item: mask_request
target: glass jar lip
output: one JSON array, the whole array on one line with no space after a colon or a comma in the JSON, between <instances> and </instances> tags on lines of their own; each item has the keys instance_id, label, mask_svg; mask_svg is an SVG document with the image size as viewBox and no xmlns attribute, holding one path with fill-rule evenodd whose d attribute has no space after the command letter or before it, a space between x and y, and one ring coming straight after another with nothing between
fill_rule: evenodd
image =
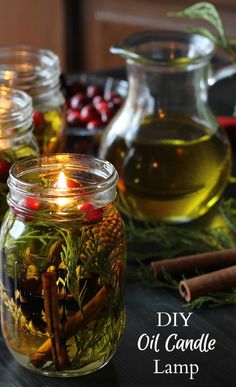
<instances>
[{"instance_id":1,"label":"glass jar lip","mask_svg":"<svg viewBox=\"0 0 236 387\"><path fill-rule=\"evenodd\" d=\"M7 86L13 86L27 92L32 96L37 93L38 88L55 87L59 85L60 67L60 61L58 56L50 50L24 45L5 45L0 47L0 79L1 83Z\"/></svg>"},{"instance_id":2,"label":"glass jar lip","mask_svg":"<svg viewBox=\"0 0 236 387\"><path fill-rule=\"evenodd\" d=\"M33 118L32 98L24 92L20 90L8 88L4 86L0 86L0 139L8 137L11 137L15 135L15 129L22 128L22 132L26 131L31 127Z\"/></svg>"},{"instance_id":3,"label":"glass jar lip","mask_svg":"<svg viewBox=\"0 0 236 387\"><path fill-rule=\"evenodd\" d=\"M215 47L214 43L208 38L200 34L180 31L173 31L162 30L158 31L146 31L130 35L119 43L114 45L110 49L111 53L120 55L126 58L126 59L134 61L140 64L165 67L179 67L181 68L200 63L206 63L213 54Z\"/></svg>"},{"instance_id":4,"label":"glass jar lip","mask_svg":"<svg viewBox=\"0 0 236 387\"><path fill-rule=\"evenodd\" d=\"M61 195L65 198L70 198L77 197L86 200L87 197L97 195L114 187L118 178L117 172L114 166L109 162L92 156L79 154L62 153L53 155L30 158L18 161L13 164L9 172L8 184L10 191L15 190L28 197L34 197L46 199L54 199ZM46 186L38 186L36 182L30 182L25 180L24 177L29 173L52 172L64 172L66 177L73 168L77 170L78 173L87 170L94 173L93 177L97 176L97 180L91 181L86 185L72 187L60 188L54 185Z\"/></svg>"}]
</instances>

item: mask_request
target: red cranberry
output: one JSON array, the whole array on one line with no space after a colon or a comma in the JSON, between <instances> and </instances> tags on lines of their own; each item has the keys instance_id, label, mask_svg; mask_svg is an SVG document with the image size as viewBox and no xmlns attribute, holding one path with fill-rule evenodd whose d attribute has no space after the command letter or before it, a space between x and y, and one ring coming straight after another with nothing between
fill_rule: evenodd
<instances>
[{"instance_id":1,"label":"red cranberry","mask_svg":"<svg viewBox=\"0 0 236 387\"><path fill-rule=\"evenodd\" d=\"M33 198L26 198L24 201L23 206L27 209L33 211L37 211L39 210L41 206L40 207L40 203L37 199Z\"/></svg>"},{"instance_id":2,"label":"red cranberry","mask_svg":"<svg viewBox=\"0 0 236 387\"><path fill-rule=\"evenodd\" d=\"M97 105L98 104L101 102L104 102L104 98L100 95L98 95L94 97L92 102L96 109Z\"/></svg>"},{"instance_id":3,"label":"red cranberry","mask_svg":"<svg viewBox=\"0 0 236 387\"><path fill-rule=\"evenodd\" d=\"M87 97L90 98L94 98L94 97L102 94L102 91L100 87L98 86L93 85L89 85L87 88Z\"/></svg>"},{"instance_id":4,"label":"red cranberry","mask_svg":"<svg viewBox=\"0 0 236 387\"><path fill-rule=\"evenodd\" d=\"M39 210L41 206L40 202L36 199L32 198L25 198L20 204L21 207L23 207L22 209L20 208L12 207L12 209L15 213L16 214L24 218L26 222L27 221L31 221L33 219L34 215L30 213L25 213L25 210L24 212L23 208L30 211L37 211Z\"/></svg>"},{"instance_id":5,"label":"red cranberry","mask_svg":"<svg viewBox=\"0 0 236 387\"><path fill-rule=\"evenodd\" d=\"M33 118L34 125L36 129L42 126L42 124L43 126L45 121L44 118L44 113L38 111L34 111Z\"/></svg>"},{"instance_id":6,"label":"red cranberry","mask_svg":"<svg viewBox=\"0 0 236 387\"><path fill-rule=\"evenodd\" d=\"M86 213L86 220L91 223L94 222L100 221L102 219L103 213L102 209L96 207L96 205L91 202L84 202L79 206L79 210Z\"/></svg>"},{"instance_id":7,"label":"red cranberry","mask_svg":"<svg viewBox=\"0 0 236 387\"><path fill-rule=\"evenodd\" d=\"M106 111L110 110L110 108L107 102L103 101L100 101L102 102L97 103L96 108L100 113L103 111L108 112Z\"/></svg>"},{"instance_id":8,"label":"red cranberry","mask_svg":"<svg viewBox=\"0 0 236 387\"><path fill-rule=\"evenodd\" d=\"M103 123L106 124L110 121L114 114L111 110L110 108L109 110L105 111L101 111L101 118Z\"/></svg>"},{"instance_id":9,"label":"red cranberry","mask_svg":"<svg viewBox=\"0 0 236 387\"><path fill-rule=\"evenodd\" d=\"M67 113L67 124L72 127L82 126L83 125L80 118L80 112L75 110L69 110Z\"/></svg>"},{"instance_id":10,"label":"red cranberry","mask_svg":"<svg viewBox=\"0 0 236 387\"><path fill-rule=\"evenodd\" d=\"M84 106L86 105L88 101L87 96L83 93L76 93L70 100L70 106L72 109L79 110Z\"/></svg>"},{"instance_id":11,"label":"red cranberry","mask_svg":"<svg viewBox=\"0 0 236 387\"><path fill-rule=\"evenodd\" d=\"M99 119L99 116L96 110L92 104L87 104L89 105L84 106L81 111L80 113L80 117L81 121L87 124L90 121L94 120Z\"/></svg>"},{"instance_id":12,"label":"red cranberry","mask_svg":"<svg viewBox=\"0 0 236 387\"><path fill-rule=\"evenodd\" d=\"M88 130L91 130L102 127L103 126L103 122L99 119L95 120L93 120L88 122L87 127Z\"/></svg>"},{"instance_id":13,"label":"red cranberry","mask_svg":"<svg viewBox=\"0 0 236 387\"><path fill-rule=\"evenodd\" d=\"M77 188L81 186L81 182L80 184L76 179L71 178L67 178L66 181L67 187L70 188Z\"/></svg>"},{"instance_id":14,"label":"red cranberry","mask_svg":"<svg viewBox=\"0 0 236 387\"><path fill-rule=\"evenodd\" d=\"M4 159L0 159L0 181L1 183L5 183L7 180L9 173L9 172L11 165L8 161Z\"/></svg>"}]
</instances>

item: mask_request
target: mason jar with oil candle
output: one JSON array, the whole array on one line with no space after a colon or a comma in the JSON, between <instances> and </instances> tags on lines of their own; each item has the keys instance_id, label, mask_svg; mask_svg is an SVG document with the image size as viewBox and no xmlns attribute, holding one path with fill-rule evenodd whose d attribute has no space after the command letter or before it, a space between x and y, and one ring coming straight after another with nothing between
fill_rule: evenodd
<instances>
[{"instance_id":1,"label":"mason jar with oil candle","mask_svg":"<svg viewBox=\"0 0 236 387\"><path fill-rule=\"evenodd\" d=\"M40 149L40 153L45 154L49 154L58 152L63 149L64 145L65 125L65 103L64 98L60 89L60 62L58 56L49 50L43 49L38 49L33 47L17 45L15 46L0 46L0 83L12 87L22 90L29 94L33 98L34 116L34 132L38 141Z\"/></svg>"},{"instance_id":2,"label":"mason jar with oil candle","mask_svg":"<svg viewBox=\"0 0 236 387\"><path fill-rule=\"evenodd\" d=\"M15 162L30 156L38 156L39 151L36 139L32 133L33 127L33 110L31 97L21 91L7 88L2 86L0 89L0 223L7 209L6 196L8 191L7 180L11 165Z\"/></svg>"},{"instance_id":3,"label":"mason jar with oil candle","mask_svg":"<svg viewBox=\"0 0 236 387\"><path fill-rule=\"evenodd\" d=\"M209 62L214 52L214 44L206 37L196 34L190 34L182 32L157 31L137 34L131 36L111 48L111 52L123 56L126 61L129 85L128 96L122 108L108 126L101 142L100 157L107 159L114 164L119 174L120 209L129 216L143 220L156 220L175 223L190 221L203 215L217 202L227 185L231 162L231 153L228 140L210 110L207 103Z\"/></svg>"},{"instance_id":4,"label":"mason jar with oil candle","mask_svg":"<svg viewBox=\"0 0 236 387\"><path fill-rule=\"evenodd\" d=\"M123 222L116 208L117 195L116 191L117 173L114 167L108 162L87 156L63 154L52 156L44 156L15 163L10 171L8 200L9 210L2 226L0 246L1 250L2 331L6 343L11 353L21 365L35 372L51 376L75 376L90 373L104 366L112 357L116 349L123 331L125 322L125 313L123 304L124 278L126 259Z\"/></svg>"}]
</instances>

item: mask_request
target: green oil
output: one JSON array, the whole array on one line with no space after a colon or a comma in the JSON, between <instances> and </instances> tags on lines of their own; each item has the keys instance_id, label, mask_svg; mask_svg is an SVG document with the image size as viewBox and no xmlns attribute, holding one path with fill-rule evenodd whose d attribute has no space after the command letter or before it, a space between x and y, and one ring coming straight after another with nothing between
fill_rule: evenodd
<instances>
[{"instance_id":1,"label":"green oil","mask_svg":"<svg viewBox=\"0 0 236 387\"><path fill-rule=\"evenodd\" d=\"M127 138L117 137L110 147L105 157L114 164L118 171L120 177L118 185L120 197L120 206L123 212L135 218L141 219L156 220L171 222L185 222L197 218L207 212L219 199L227 183L230 169L231 152L227 139L221 130L214 131L188 117L172 116L157 119L152 115L137 129L131 129Z\"/></svg>"}]
</instances>

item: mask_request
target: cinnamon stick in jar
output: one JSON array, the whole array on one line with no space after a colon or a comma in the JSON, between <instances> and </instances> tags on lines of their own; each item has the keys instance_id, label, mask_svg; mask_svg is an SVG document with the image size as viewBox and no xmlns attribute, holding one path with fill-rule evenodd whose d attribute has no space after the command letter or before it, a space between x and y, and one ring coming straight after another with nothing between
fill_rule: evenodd
<instances>
[{"instance_id":1,"label":"cinnamon stick in jar","mask_svg":"<svg viewBox=\"0 0 236 387\"><path fill-rule=\"evenodd\" d=\"M62 370L70 368L70 362L68 354L66 348L66 342L61 331L60 326L59 312L58 289L56 283L56 279L57 279L55 270L50 272L42 273L42 278L44 297L44 303L45 315L48 328L48 331L50 335L51 350L56 370Z\"/></svg>"},{"instance_id":2,"label":"cinnamon stick in jar","mask_svg":"<svg viewBox=\"0 0 236 387\"><path fill-rule=\"evenodd\" d=\"M219 270L213 271L213 272L197 276L187 279L181 281L179 285L179 291L181 296L188 302L189 302L194 298L201 296L206 295L210 293L228 290L236 286L236 265Z\"/></svg>"},{"instance_id":3,"label":"cinnamon stick in jar","mask_svg":"<svg viewBox=\"0 0 236 387\"><path fill-rule=\"evenodd\" d=\"M193 273L196 269L204 271L211 271L229 266L236 265L236 250L234 247L233 249L229 249L198 254L175 258L151 262L151 267L153 271L155 278L163 278L165 272L172 275L176 276L184 274L189 274Z\"/></svg>"},{"instance_id":4,"label":"cinnamon stick in jar","mask_svg":"<svg viewBox=\"0 0 236 387\"><path fill-rule=\"evenodd\" d=\"M109 299L108 295L109 293L106 287L107 286L103 286L98 292L82 309L77 312L67 320L64 331L65 335L65 339L70 338L80 330L86 328L89 322L97 319L102 310L105 306ZM37 368L42 367L47 361L52 359L53 355L53 344L50 337L30 356L31 365L32 364Z\"/></svg>"}]
</instances>

